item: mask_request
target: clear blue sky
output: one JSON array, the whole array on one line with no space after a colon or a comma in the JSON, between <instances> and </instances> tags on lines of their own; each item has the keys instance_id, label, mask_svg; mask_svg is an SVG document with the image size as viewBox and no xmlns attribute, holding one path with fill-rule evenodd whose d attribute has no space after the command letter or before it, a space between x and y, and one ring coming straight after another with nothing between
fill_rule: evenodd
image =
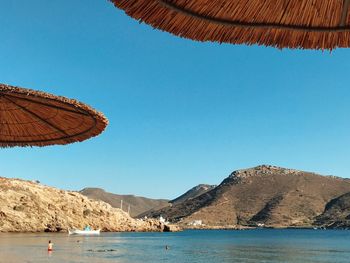
<instances>
[{"instance_id":1,"label":"clear blue sky","mask_svg":"<svg viewBox=\"0 0 350 263\"><path fill-rule=\"evenodd\" d=\"M350 59L350 50L340 49L333 52L282 50L256 46L252 47L193 42L153 29L130 18L106 0L38 0L24 1L2 0L0 12L1 21L0 34L0 82L41 90L78 99L104 112L111 124L101 136L81 143L43 148L20 148L0 150L0 176L37 179L46 184L66 189L79 189L89 186L102 187L109 191L117 193L130 193L157 198L173 198L199 183L219 184L232 170L264 164L269 164L346 177L350 176L350 89L349 85Z\"/></svg>"}]
</instances>

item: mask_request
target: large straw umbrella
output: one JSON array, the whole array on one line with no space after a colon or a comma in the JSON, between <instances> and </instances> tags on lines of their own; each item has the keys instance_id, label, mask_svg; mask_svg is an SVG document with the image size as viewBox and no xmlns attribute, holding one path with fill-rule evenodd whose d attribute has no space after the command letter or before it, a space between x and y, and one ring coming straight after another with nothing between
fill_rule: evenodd
<instances>
[{"instance_id":1,"label":"large straw umbrella","mask_svg":"<svg viewBox=\"0 0 350 263\"><path fill-rule=\"evenodd\" d=\"M111 0L116 7L124 10L126 14L138 20L149 24L155 28L166 31L178 36L200 41L207 41L224 42L236 44L258 44L280 48L323 49L333 49L337 47L350 47L350 21L349 8L350 0Z\"/></svg>"},{"instance_id":2,"label":"large straw umbrella","mask_svg":"<svg viewBox=\"0 0 350 263\"><path fill-rule=\"evenodd\" d=\"M99 134L104 130L108 123L108 121L103 114L96 111L90 107L78 101L42 92L1 84L0 85L0 147L27 146L44 146L57 144L62 145L70 143L82 141Z\"/></svg>"}]
</instances>

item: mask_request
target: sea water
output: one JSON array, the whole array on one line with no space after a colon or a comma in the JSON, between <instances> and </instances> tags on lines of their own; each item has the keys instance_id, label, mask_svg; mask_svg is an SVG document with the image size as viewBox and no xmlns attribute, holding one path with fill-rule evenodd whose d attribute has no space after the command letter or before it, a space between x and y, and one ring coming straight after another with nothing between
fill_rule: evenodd
<instances>
[{"instance_id":1,"label":"sea water","mask_svg":"<svg viewBox=\"0 0 350 263\"><path fill-rule=\"evenodd\" d=\"M193 263L242 262L246 263L265 262L273 263L278 262L288 262L292 263L301 262L350 262L350 230L288 230L258 229L241 231L223 230L191 230L174 233L103 233L99 236L86 237L55 233L27 234L0 234L0 262L8 263L17 262L69 262L94 262L139 263L156 262L179 263ZM54 252L48 253L47 247L48 239L54 243Z\"/></svg>"}]
</instances>

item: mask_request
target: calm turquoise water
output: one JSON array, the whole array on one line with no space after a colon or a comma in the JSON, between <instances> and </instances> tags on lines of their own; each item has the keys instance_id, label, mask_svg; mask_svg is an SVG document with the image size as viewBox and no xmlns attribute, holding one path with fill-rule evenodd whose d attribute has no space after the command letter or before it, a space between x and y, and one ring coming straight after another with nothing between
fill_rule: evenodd
<instances>
[{"instance_id":1,"label":"calm turquoise water","mask_svg":"<svg viewBox=\"0 0 350 263\"><path fill-rule=\"evenodd\" d=\"M264 262L272 263L277 262L338 262L350 262L350 231L314 230L263 230L230 231L187 231L176 233L103 233L98 237L74 237L63 234L0 234L0 262L8 263L13 262L96 262L136 263L159 262L177 263L196 262L202 263L233 262L243 262L247 263ZM50 255L46 250L47 243L50 238L53 242L55 251ZM165 245L169 246L170 250L165 250Z\"/></svg>"}]
</instances>

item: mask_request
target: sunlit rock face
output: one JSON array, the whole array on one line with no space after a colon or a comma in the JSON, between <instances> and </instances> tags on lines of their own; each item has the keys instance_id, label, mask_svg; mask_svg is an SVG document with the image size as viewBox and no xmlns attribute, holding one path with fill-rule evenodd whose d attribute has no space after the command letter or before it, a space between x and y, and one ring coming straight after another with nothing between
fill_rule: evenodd
<instances>
[{"instance_id":1,"label":"sunlit rock face","mask_svg":"<svg viewBox=\"0 0 350 263\"><path fill-rule=\"evenodd\" d=\"M163 231L165 225L157 220L136 220L130 217L127 213L104 202L100 201L91 200L79 193L75 192L61 190L43 185L38 182L4 178L0 178L0 232L36 232L67 231L68 229L75 228L81 229L87 225L91 226L92 229L100 229L103 231Z\"/></svg>"}]
</instances>

